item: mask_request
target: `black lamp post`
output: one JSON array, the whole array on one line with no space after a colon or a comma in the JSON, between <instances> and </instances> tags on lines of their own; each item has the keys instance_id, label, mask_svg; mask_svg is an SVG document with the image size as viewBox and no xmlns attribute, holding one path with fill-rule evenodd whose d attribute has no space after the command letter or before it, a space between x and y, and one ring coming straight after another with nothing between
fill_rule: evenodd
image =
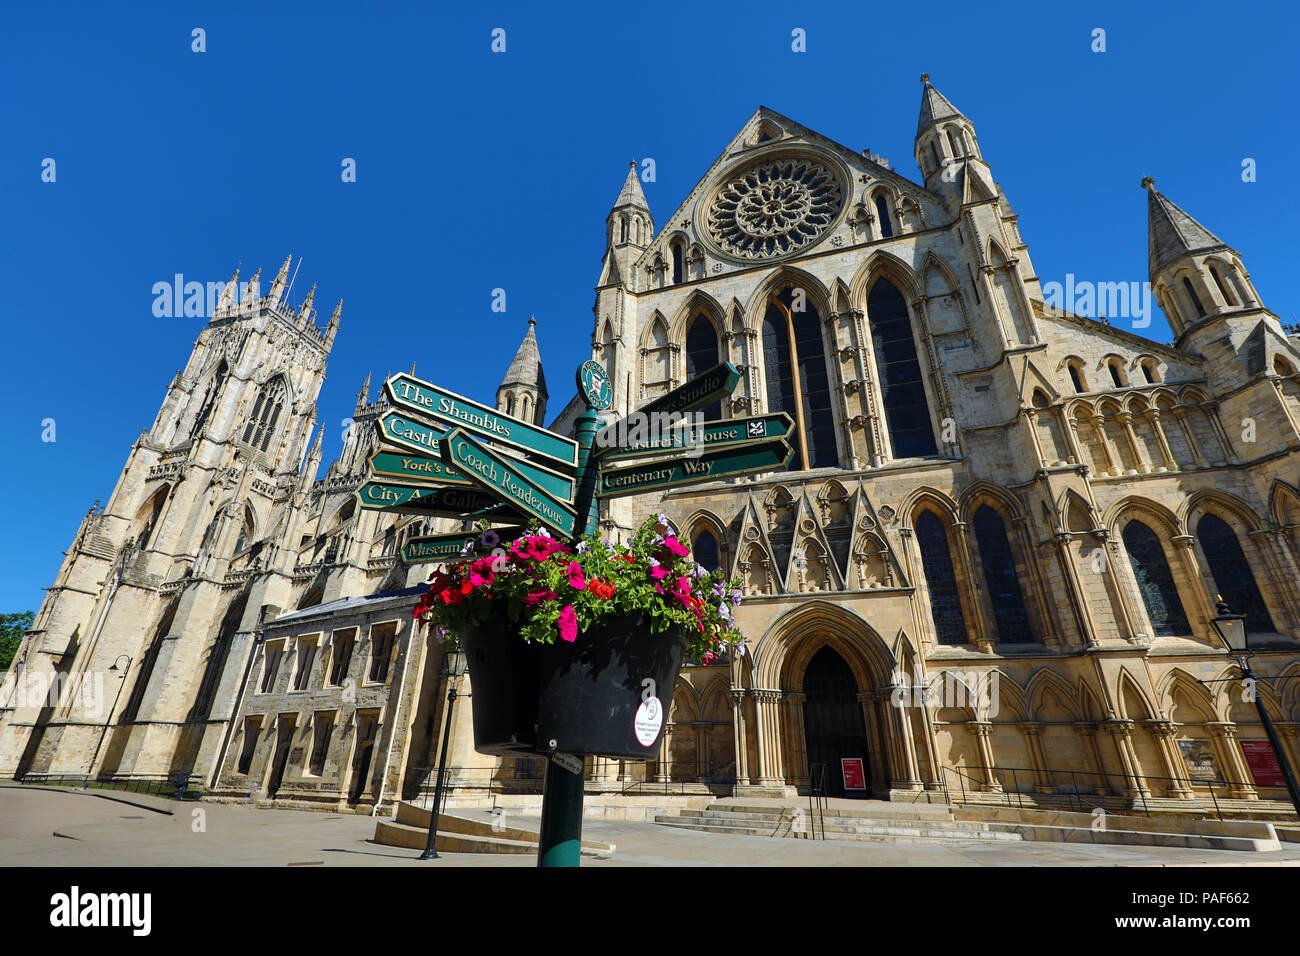
<instances>
[{"instance_id":1,"label":"black lamp post","mask_svg":"<svg viewBox=\"0 0 1300 956\"><path fill-rule=\"evenodd\" d=\"M1237 656L1243 678L1257 684L1258 680L1249 666L1248 659L1251 652L1244 614L1232 614L1220 595L1216 604L1217 615L1211 619L1211 624L1231 654ZM1300 788L1266 709L1263 697L1256 687L1252 687L1255 705L1285 781L1291 801L1300 816Z\"/></svg>"},{"instance_id":2,"label":"black lamp post","mask_svg":"<svg viewBox=\"0 0 1300 956\"><path fill-rule=\"evenodd\" d=\"M118 663L125 658L127 662L126 667L122 669L119 679L120 683L112 706L109 711L95 751L87 770L87 779L94 770L94 766L106 735L109 726L125 683L125 678L133 659L129 656L124 654L117 657L113 665L109 669L110 673L119 671Z\"/></svg>"},{"instance_id":3,"label":"black lamp post","mask_svg":"<svg viewBox=\"0 0 1300 956\"><path fill-rule=\"evenodd\" d=\"M418 859L423 860L439 859L439 855L436 850L436 840L450 732L455 700L457 696L457 680L465 673L467 666L467 658L464 652L449 643L444 653L442 674L448 679L448 695L445 722L438 768L436 785L426 846L425 850Z\"/></svg>"}]
</instances>

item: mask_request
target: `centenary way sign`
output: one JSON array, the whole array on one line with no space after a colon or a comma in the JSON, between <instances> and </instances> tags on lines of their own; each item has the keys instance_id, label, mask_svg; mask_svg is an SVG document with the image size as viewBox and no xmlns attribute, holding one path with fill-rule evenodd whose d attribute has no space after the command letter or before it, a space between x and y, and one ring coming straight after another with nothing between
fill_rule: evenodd
<instances>
[{"instance_id":1,"label":"centenary way sign","mask_svg":"<svg viewBox=\"0 0 1300 956\"><path fill-rule=\"evenodd\" d=\"M404 562L410 564L453 561L460 560L463 556L467 546L478 541L480 537L480 532L462 532L448 534L412 537L401 547L401 556ZM515 527L493 529L503 545L515 539L521 534L523 529Z\"/></svg>"},{"instance_id":2,"label":"centenary way sign","mask_svg":"<svg viewBox=\"0 0 1300 956\"><path fill-rule=\"evenodd\" d=\"M787 464L792 454L792 447L781 438L747 442L694 457L675 457L616 468L602 468L599 474L598 494L609 497L637 494L647 491L753 473L779 470Z\"/></svg>"},{"instance_id":3,"label":"centenary way sign","mask_svg":"<svg viewBox=\"0 0 1300 956\"><path fill-rule=\"evenodd\" d=\"M402 372L387 380L385 388L392 402L450 427L454 426L479 435L494 442L511 446L527 453L547 458L572 470L577 464L577 442L470 400Z\"/></svg>"},{"instance_id":4,"label":"centenary way sign","mask_svg":"<svg viewBox=\"0 0 1300 956\"><path fill-rule=\"evenodd\" d=\"M526 478L515 459L499 454L473 439L459 428L452 428L441 442L444 462L472 478L483 488L502 498L519 512L538 519L541 523L570 536L574 534L576 525L576 513L565 504Z\"/></svg>"},{"instance_id":5,"label":"centenary way sign","mask_svg":"<svg viewBox=\"0 0 1300 956\"><path fill-rule=\"evenodd\" d=\"M575 417L575 441L402 373L384 383L393 408L378 416L377 427L383 447L371 456L369 480L356 492L360 507L379 511L444 516L470 521L476 518L532 518L571 540L595 529L599 500L785 467L793 453L787 439L794 425L786 413L680 426L676 420L686 413L705 408L732 393L741 378L738 368L724 362L620 420L598 436L598 412L613 406L613 384L602 364L590 360L577 370L577 386L586 408ZM556 754L547 766L538 857L541 866L578 866L580 857L583 789L581 756ZM466 531L412 538L401 547L401 558L409 564L458 560L478 533ZM670 419L672 423L664 434L648 434L644 422ZM521 528L496 529L503 541L519 536ZM611 467L611 462L636 458L636 463Z\"/></svg>"}]
</instances>

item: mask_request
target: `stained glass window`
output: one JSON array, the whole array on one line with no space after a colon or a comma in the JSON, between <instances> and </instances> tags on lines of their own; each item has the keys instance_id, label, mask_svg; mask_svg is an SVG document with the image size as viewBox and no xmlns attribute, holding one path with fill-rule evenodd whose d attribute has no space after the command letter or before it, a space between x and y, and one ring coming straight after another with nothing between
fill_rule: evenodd
<instances>
[{"instance_id":1,"label":"stained glass window","mask_svg":"<svg viewBox=\"0 0 1300 956\"><path fill-rule=\"evenodd\" d=\"M943 522L932 511L922 511L916 521L915 528L916 538L929 591L934 625L939 643L960 645L967 643L967 632L947 536Z\"/></svg>"},{"instance_id":2,"label":"stained glass window","mask_svg":"<svg viewBox=\"0 0 1300 956\"><path fill-rule=\"evenodd\" d=\"M934 455L938 452L906 304L899 290L887 280L880 280L874 285L868 298L868 313L878 375L894 457L904 458Z\"/></svg>"},{"instance_id":3,"label":"stained glass window","mask_svg":"<svg viewBox=\"0 0 1300 956\"><path fill-rule=\"evenodd\" d=\"M1188 622L1163 548L1156 534L1142 522L1133 520L1126 525L1122 535L1154 633L1159 636L1185 635L1190 633Z\"/></svg>"},{"instance_id":4,"label":"stained glass window","mask_svg":"<svg viewBox=\"0 0 1300 956\"><path fill-rule=\"evenodd\" d=\"M1206 514L1197 523L1197 536L1219 593L1232 612L1246 615L1246 625L1248 633L1272 633L1276 630L1236 535L1229 525L1215 515Z\"/></svg>"},{"instance_id":5,"label":"stained glass window","mask_svg":"<svg viewBox=\"0 0 1300 956\"><path fill-rule=\"evenodd\" d=\"M695 317L689 329L686 340L686 376L689 380L719 364L719 351L717 334L712 324L706 317L700 315ZM710 421L722 419L722 405L720 401L703 410L705 419Z\"/></svg>"},{"instance_id":6,"label":"stained glass window","mask_svg":"<svg viewBox=\"0 0 1300 956\"><path fill-rule=\"evenodd\" d=\"M985 581L994 612L999 643L1017 643L1032 642L1034 638L1031 631L1010 545L1003 520L997 512L988 505L983 505L975 513L973 522L975 534L981 556Z\"/></svg>"}]
</instances>

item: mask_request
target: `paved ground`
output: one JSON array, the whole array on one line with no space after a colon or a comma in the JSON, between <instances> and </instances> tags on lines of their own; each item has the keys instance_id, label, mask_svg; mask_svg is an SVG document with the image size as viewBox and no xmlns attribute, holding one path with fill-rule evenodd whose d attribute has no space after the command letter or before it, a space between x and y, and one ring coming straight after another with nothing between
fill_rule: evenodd
<instances>
[{"instance_id":1,"label":"paved ground","mask_svg":"<svg viewBox=\"0 0 1300 956\"><path fill-rule=\"evenodd\" d=\"M0 866L317 866L536 866L533 855L445 854L438 864L420 864L414 851L373 844L374 818L304 811L259 809L233 805L184 803L130 794L111 799L84 792L42 787L0 786ZM1140 847L1088 846L1030 842L989 846L873 845L698 833L646 823L588 820L583 831L588 838L617 844L617 853L608 860L584 858L583 867L643 865L892 866L1149 866L1300 865L1300 847L1292 845L1277 853L1261 853ZM536 820L519 817L521 825L536 827Z\"/></svg>"}]
</instances>

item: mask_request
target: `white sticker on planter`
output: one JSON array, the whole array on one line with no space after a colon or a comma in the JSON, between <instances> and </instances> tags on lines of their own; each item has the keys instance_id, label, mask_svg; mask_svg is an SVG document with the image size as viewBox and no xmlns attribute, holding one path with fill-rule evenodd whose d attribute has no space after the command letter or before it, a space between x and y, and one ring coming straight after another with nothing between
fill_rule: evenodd
<instances>
[{"instance_id":1,"label":"white sticker on planter","mask_svg":"<svg viewBox=\"0 0 1300 956\"><path fill-rule=\"evenodd\" d=\"M662 703L659 698L651 696L644 700L639 706L634 719L634 729L637 740L642 746L649 747L655 742L663 725L664 716Z\"/></svg>"}]
</instances>

